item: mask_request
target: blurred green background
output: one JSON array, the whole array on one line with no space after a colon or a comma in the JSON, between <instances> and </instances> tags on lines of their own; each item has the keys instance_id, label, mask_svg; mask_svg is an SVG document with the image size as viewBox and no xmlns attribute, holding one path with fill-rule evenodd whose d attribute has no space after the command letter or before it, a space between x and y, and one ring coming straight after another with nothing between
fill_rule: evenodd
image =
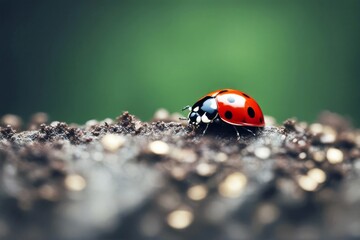
<instances>
[{"instance_id":1,"label":"blurred green background","mask_svg":"<svg viewBox=\"0 0 360 240\"><path fill-rule=\"evenodd\" d=\"M324 109L340 113L353 119L355 125L360 126L360 113L358 109L360 80L360 1L216 1L80 1L35 1L0 0L0 114L13 113L28 119L33 112L42 111L49 113L52 120L83 123L87 120L118 116L122 111L127 110L144 120L149 120L156 109L163 107L174 113L187 104L192 104L204 94L219 88L234 88L244 91L257 99L265 114L275 116L280 122L289 117L312 121Z\"/></svg>"}]
</instances>

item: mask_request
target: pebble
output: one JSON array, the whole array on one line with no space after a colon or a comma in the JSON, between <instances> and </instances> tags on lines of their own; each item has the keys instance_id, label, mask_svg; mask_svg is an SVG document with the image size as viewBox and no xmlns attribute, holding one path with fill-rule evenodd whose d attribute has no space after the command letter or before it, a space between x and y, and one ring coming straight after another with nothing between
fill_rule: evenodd
<instances>
[{"instance_id":1,"label":"pebble","mask_svg":"<svg viewBox=\"0 0 360 240\"><path fill-rule=\"evenodd\" d=\"M171 174L175 179L179 180L183 180L186 176L186 170L185 172L184 168L178 167L173 167L171 170Z\"/></svg>"},{"instance_id":2,"label":"pebble","mask_svg":"<svg viewBox=\"0 0 360 240\"><path fill-rule=\"evenodd\" d=\"M266 126L274 126L278 123L276 123L276 119L273 117L266 115L264 117L264 121Z\"/></svg>"},{"instance_id":3,"label":"pebble","mask_svg":"<svg viewBox=\"0 0 360 240\"><path fill-rule=\"evenodd\" d=\"M299 127L303 129L303 133L304 132L306 131L304 130L308 128L308 123L303 121L298 123Z\"/></svg>"},{"instance_id":4,"label":"pebble","mask_svg":"<svg viewBox=\"0 0 360 240\"><path fill-rule=\"evenodd\" d=\"M195 201L198 201L204 199L207 195L208 191L205 185L194 185L188 189L187 194L189 198Z\"/></svg>"},{"instance_id":5,"label":"pebble","mask_svg":"<svg viewBox=\"0 0 360 240\"><path fill-rule=\"evenodd\" d=\"M99 123L97 120L93 119L89 120L85 123L86 128L87 126L88 128L93 126Z\"/></svg>"},{"instance_id":6,"label":"pebble","mask_svg":"<svg viewBox=\"0 0 360 240\"><path fill-rule=\"evenodd\" d=\"M55 188L49 185L44 185L39 189L39 193L42 198L50 201L54 201L58 199L59 195Z\"/></svg>"},{"instance_id":7,"label":"pebble","mask_svg":"<svg viewBox=\"0 0 360 240\"><path fill-rule=\"evenodd\" d=\"M11 127L17 130L20 130L22 125L22 119L16 115L12 114L6 114L1 118L0 125L4 126L11 125Z\"/></svg>"},{"instance_id":8,"label":"pebble","mask_svg":"<svg viewBox=\"0 0 360 240\"><path fill-rule=\"evenodd\" d=\"M143 128L143 127L142 123L139 121L135 121L135 123L134 127L135 131L141 131L139 130Z\"/></svg>"},{"instance_id":9,"label":"pebble","mask_svg":"<svg viewBox=\"0 0 360 240\"><path fill-rule=\"evenodd\" d=\"M215 157L215 161L218 162L224 162L228 160L228 155L222 152L220 152L216 154Z\"/></svg>"},{"instance_id":10,"label":"pebble","mask_svg":"<svg viewBox=\"0 0 360 240\"><path fill-rule=\"evenodd\" d=\"M316 181L312 178L308 176L300 176L298 180L299 186L303 189L307 191L314 191L318 186L318 182Z\"/></svg>"},{"instance_id":11,"label":"pebble","mask_svg":"<svg viewBox=\"0 0 360 240\"><path fill-rule=\"evenodd\" d=\"M58 121L54 121L50 123L50 126L53 127L57 127L58 126L60 122Z\"/></svg>"},{"instance_id":12,"label":"pebble","mask_svg":"<svg viewBox=\"0 0 360 240\"><path fill-rule=\"evenodd\" d=\"M260 223L265 224L269 224L275 221L279 216L279 211L277 207L273 204L269 203L264 203L259 206L257 210L257 218Z\"/></svg>"},{"instance_id":13,"label":"pebble","mask_svg":"<svg viewBox=\"0 0 360 240\"><path fill-rule=\"evenodd\" d=\"M315 135L320 134L323 130L323 125L319 123L315 123L311 124L309 129L311 133L313 133Z\"/></svg>"},{"instance_id":14,"label":"pebble","mask_svg":"<svg viewBox=\"0 0 360 240\"><path fill-rule=\"evenodd\" d=\"M261 159L265 159L269 158L269 157L271 154L271 150L267 147L259 147L257 148L256 148L254 152L255 156Z\"/></svg>"},{"instance_id":15,"label":"pebble","mask_svg":"<svg viewBox=\"0 0 360 240\"><path fill-rule=\"evenodd\" d=\"M314 152L313 152L312 156L315 161L320 162L324 161L325 159L325 152L321 151L316 151Z\"/></svg>"},{"instance_id":16,"label":"pebble","mask_svg":"<svg viewBox=\"0 0 360 240\"><path fill-rule=\"evenodd\" d=\"M321 142L327 144L334 143L336 139L337 135L336 131L331 127L327 126L324 126L323 130L323 134L321 135L320 140Z\"/></svg>"},{"instance_id":17,"label":"pebble","mask_svg":"<svg viewBox=\"0 0 360 240\"><path fill-rule=\"evenodd\" d=\"M33 115L32 116L30 121L29 130L34 130L38 128L41 124L46 123L49 121L49 118L47 114L42 112L38 112Z\"/></svg>"},{"instance_id":18,"label":"pebble","mask_svg":"<svg viewBox=\"0 0 360 240\"><path fill-rule=\"evenodd\" d=\"M66 186L68 190L75 191L79 191L83 190L86 186L86 182L84 178L82 176L75 174L71 175L68 175L65 179L65 186Z\"/></svg>"},{"instance_id":19,"label":"pebble","mask_svg":"<svg viewBox=\"0 0 360 240\"><path fill-rule=\"evenodd\" d=\"M194 216L192 212L188 210L184 210L180 209L172 212L167 216L167 223L168 223L170 227L177 229L182 229L186 228L193 222Z\"/></svg>"},{"instance_id":20,"label":"pebble","mask_svg":"<svg viewBox=\"0 0 360 240\"><path fill-rule=\"evenodd\" d=\"M213 174L216 170L216 166L214 165L213 165L206 163L202 163L198 164L196 168L196 172L201 176L209 176Z\"/></svg>"},{"instance_id":21,"label":"pebble","mask_svg":"<svg viewBox=\"0 0 360 240\"><path fill-rule=\"evenodd\" d=\"M326 156L328 160L331 164L335 164L340 163L342 162L344 158L343 153L342 151L336 148L329 148L326 153Z\"/></svg>"},{"instance_id":22,"label":"pebble","mask_svg":"<svg viewBox=\"0 0 360 240\"><path fill-rule=\"evenodd\" d=\"M101 143L106 151L111 152L116 152L119 148L123 146L126 141L125 137L121 136L122 135L111 134L107 134L101 139Z\"/></svg>"},{"instance_id":23,"label":"pebble","mask_svg":"<svg viewBox=\"0 0 360 240\"><path fill-rule=\"evenodd\" d=\"M47 114L43 112L40 112L33 114L31 118L31 122L39 124L46 123L48 122L49 118Z\"/></svg>"},{"instance_id":24,"label":"pebble","mask_svg":"<svg viewBox=\"0 0 360 240\"><path fill-rule=\"evenodd\" d=\"M300 152L302 153L299 153L299 158L301 159L305 159L307 156L308 155L304 152Z\"/></svg>"},{"instance_id":25,"label":"pebble","mask_svg":"<svg viewBox=\"0 0 360 240\"><path fill-rule=\"evenodd\" d=\"M110 118L106 118L99 123L101 123L105 124L105 123L109 125L114 123L114 120Z\"/></svg>"},{"instance_id":26,"label":"pebble","mask_svg":"<svg viewBox=\"0 0 360 240\"><path fill-rule=\"evenodd\" d=\"M149 143L148 147L151 152L157 155L165 155L169 153L170 152L170 148L168 144L162 141L161 141L157 140L159 141L154 141L150 143Z\"/></svg>"},{"instance_id":27,"label":"pebble","mask_svg":"<svg viewBox=\"0 0 360 240\"><path fill-rule=\"evenodd\" d=\"M247 183L247 179L245 175L239 172L235 172L227 176L220 184L218 188L220 194L224 197L231 198L235 198L240 196Z\"/></svg>"},{"instance_id":28,"label":"pebble","mask_svg":"<svg viewBox=\"0 0 360 240\"><path fill-rule=\"evenodd\" d=\"M305 147L306 145L306 141L304 140L300 140L296 143L301 147Z\"/></svg>"},{"instance_id":29,"label":"pebble","mask_svg":"<svg viewBox=\"0 0 360 240\"><path fill-rule=\"evenodd\" d=\"M197 159L197 155L190 149L181 149L175 148L177 149L174 149L170 152L169 153L170 156L176 160L180 162L192 163L196 161Z\"/></svg>"},{"instance_id":30,"label":"pebble","mask_svg":"<svg viewBox=\"0 0 360 240\"><path fill-rule=\"evenodd\" d=\"M309 169L311 169L315 167L315 163L311 160L306 160L304 166Z\"/></svg>"},{"instance_id":31,"label":"pebble","mask_svg":"<svg viewBox=\"0 0 360 240\"><path fill-rule=\"evenodd\" d=\"M169 118L170 116L169 112L165 109L163 108L158 109L156 112L155 112L153 117L155 121L156 120L165 120Z\"/></svg>"},{"instance_id":32,"label":"pebble","mask_svg":"<svg viewBox=\"0 0 360 240\"><path fill-rule=\"evenodd\" d=\"M326 175L324 171L318 168L314 168L310 170L309 170L307 175L318 183L322 183L325 182L326 178Z\"/></svg>"}]
</instances>

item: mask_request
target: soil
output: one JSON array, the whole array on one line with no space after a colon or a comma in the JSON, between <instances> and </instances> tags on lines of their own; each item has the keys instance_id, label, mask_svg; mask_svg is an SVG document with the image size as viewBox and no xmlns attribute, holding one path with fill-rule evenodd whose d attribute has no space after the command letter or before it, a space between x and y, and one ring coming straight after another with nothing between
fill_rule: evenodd
<instances>
[{"instance_id":1,"label":"soil","mask_svg":"<svg viewBox=\"0 0 360 240\"><path fill-rule=\"evenodd\" d=\"M241 138L237 140L235 129L225 125L213 125L203 135L201 129L195 130L164 110L158 110L152 122L143 122L126 112L117 118L100 121L91 120L82 126L60 122L49 122L45 113L35 114L25 128L22 119L13 115L3 116L1 120L0 137L0 239L66 239L274 239L360 239L360 131L353 128L347 120L336 114L325 112L320 115L318 121L311 124L290 119L278 125L272 117L266 117L266 127L249 131L239 128Z\"/></svg>"}]
</instances>

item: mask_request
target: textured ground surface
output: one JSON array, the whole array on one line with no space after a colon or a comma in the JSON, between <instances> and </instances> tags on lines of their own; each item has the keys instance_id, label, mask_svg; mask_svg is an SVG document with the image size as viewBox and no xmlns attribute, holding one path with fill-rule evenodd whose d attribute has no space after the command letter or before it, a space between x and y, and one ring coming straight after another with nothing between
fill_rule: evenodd
<instances>
[{"instance_id":1,"label":"textured ground surface","mask_svg":"<svg viewBox=\"0 0 360 240\"><path fill-rule=\"evenodd\" d=\"M142 122L126 112L115 120L107 119L101 122L89 121L83 126L69 125L57 122L47 123L47 115L35 114L25 131L20 119L15 116L7 115L1 118L0 140L0 239L200 239L360 239L360 132L339 116L328 113L321 114L318 123L311 124L289 120L277 127L269 117L265 120L269 124L263 130L255 131L255 136L241 130L242 139L237 140L233 129L210 128L206 135L197 134L161 109L156 113L154 122Z\"/></svg>"}]
</instances>

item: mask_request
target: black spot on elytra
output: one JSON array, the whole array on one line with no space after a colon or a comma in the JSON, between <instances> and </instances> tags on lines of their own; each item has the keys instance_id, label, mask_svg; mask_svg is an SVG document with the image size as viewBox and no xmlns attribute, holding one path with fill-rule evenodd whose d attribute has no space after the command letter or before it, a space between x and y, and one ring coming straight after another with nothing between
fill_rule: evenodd
<instances>
[{"instance_id":1,"label":"black spot on elytra","mask_svg":"<svg viewBox=\"0 0 360 240\"><path fill-rule=\"evenodd\" d=\"M260 123L263 123L263 117L260 117L259 121L260 119Z\"/></svg>"},{"instance_id":2,"label":"black spot on elytra","mask_svg":"<svg viewBox=\"0 0 360 240\"><path fill-rule=\"evenodd\" d=\"M226 111L225 114L225 118L227 119L231 119L232 117L232 113L230 111Z\"/></svg>"},{"instance_id":3,"label":"black spot on elytra","mask_svg":"<svg viewBox=\"0 0 360 240\"><path fill-rule=\"evenodd\" d=\"M235 102L235 98L231 96L230 95L227 99L228 102L230 103L234 103Z\"/></svg>"},{"instance_id":4,"label":"black spot on elytra","mask_svg":"<svg viewBox=\"0 0 360 240\"><path fill-rule=\"evenodd\" d=\"M247 110L248 115L252 118L254 118L255 114L255 112L253 108L252 107L248 107Z\"/></svg>"},{"instance_id":5,"label":"black spot on elytra","mask_svg":"<svg viewBox=\"0 0 360 240\"><path fill-rule=\"evenodd\" d=\"M242 93L244 97L245 95L246 98L250 98L250 96L246 95L248 94Z\"/></svg>"}]
</instances>

